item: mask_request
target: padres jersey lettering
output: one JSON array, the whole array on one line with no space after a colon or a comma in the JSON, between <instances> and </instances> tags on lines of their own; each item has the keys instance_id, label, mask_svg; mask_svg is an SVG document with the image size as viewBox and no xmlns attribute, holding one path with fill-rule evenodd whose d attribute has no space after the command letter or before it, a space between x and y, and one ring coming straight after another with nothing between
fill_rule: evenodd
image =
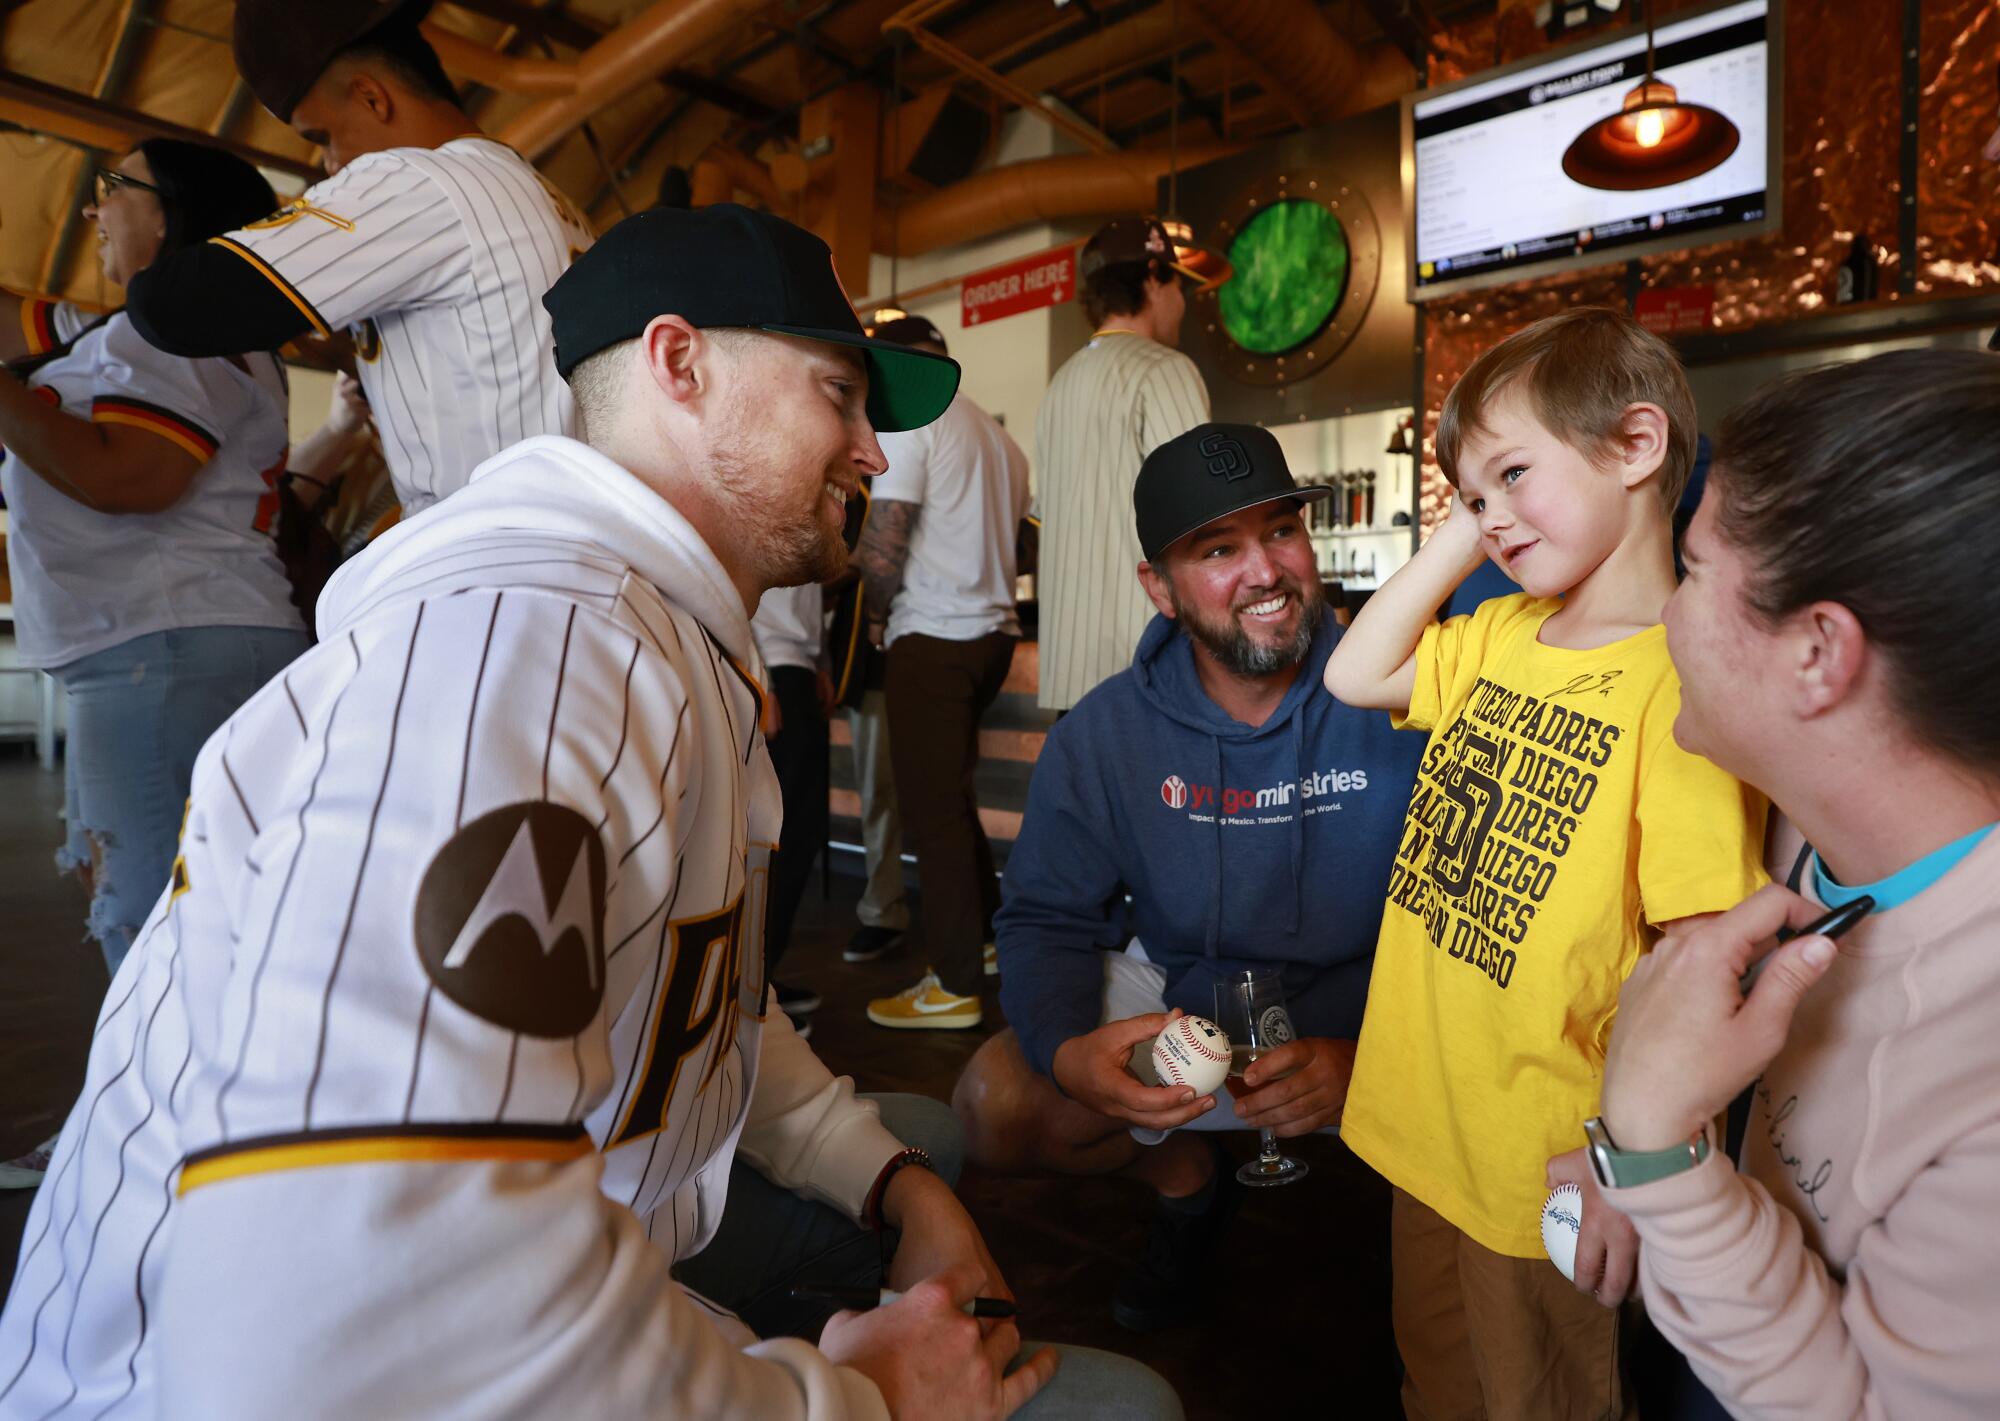
<instances>
[{"instance_id":1,"label":"padres jersey lettering","mask_svg":"<svg viewBox=\"0 0 2000 1421\"><path fill-rule=\"evenodd\" d=\"M578 211L517 153L487 138L468 136L432 149L405 148L364 155L269 218L214 240L252 266L291 301L319 333L350 328L359 353L358 372L382 440L383 452L406 517L462 486L473 467L512 443L539 434L573 432L574 418L567 387L554 372L549 320L539 298L592 238Z\"/></svg>"},{"instance_id":2,"label":"padres jersey lettering","mask_svg":"<svg viewBox=\"0 0 2000 1421\"><path fill-rule=\"evenodd\" d=\"M1036 428L1037 509L1041 522L1038 592L1041 603L1039 705L1066 710L1100 682L1131 664L1140 636L1155 611L1136 578L1141 557L1131 496L1141 463L1154 448L1209 419L1209 396L1191 359L1164 345L1127 332L1105 332L1059 368L1041 405Z\"/></svg>"},{"instance_id":3,"label":"padres jersey lettering","mask_svg":"<svg viewBox=\"0 0 2000 1421\"><path fill-rule=\"evenodd\" d=\"M897 1142L763 1002L762 895L782 807L759 727L758 670L738 595L691 527L634 479L581 445L550 437L509 452L434 517L399 526L336 575L321 604L325 640L256 695L208 743L197 766L178 866L112 986L92 1041L88 1076L32 1212L0 1328L0 1417L557 1416L849 1417L881 1403L873 1387L797 1341L756 1343L735 1320L679 1289L667 1271L714 1236L738 1145L780 1186L806 1188L855 1216Z\"/></svg>"}]
</instances>

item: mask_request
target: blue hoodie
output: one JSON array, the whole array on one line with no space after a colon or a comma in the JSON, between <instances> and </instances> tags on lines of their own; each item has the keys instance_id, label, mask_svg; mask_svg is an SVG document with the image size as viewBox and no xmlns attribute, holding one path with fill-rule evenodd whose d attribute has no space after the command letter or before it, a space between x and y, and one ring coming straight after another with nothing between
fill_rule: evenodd
<instances>
[{"instance_id":1,"label":"blue hoodie","mask_svg":"<svg viewBox=\"0 0 2000 1421\"><path fill-rule=\"evenodd\" d=\"M1299 674L1275 713L1259 728L1233 720L1200 685L1191 644L1172 620L1156 615L1142 637L1132 666L1093 690L1051 730L1033 774L1027 811L1007 868L996 929L1005 1013L1034 1069L1048 1075L1056 1047L1100 1024L1102 951L1135 936L1166 975L1165 1002L1201 1016L1213 1016L1212 984L1234 969L1275 964L1282 970L1295 1027L1303 1035L1353 1039L1358 1035L1386 889L1425 736L1392 730L1387 714L1348 708L1321 689L1323 667L1342 630L1327 617Z\"/></svg>"}]
</instances>

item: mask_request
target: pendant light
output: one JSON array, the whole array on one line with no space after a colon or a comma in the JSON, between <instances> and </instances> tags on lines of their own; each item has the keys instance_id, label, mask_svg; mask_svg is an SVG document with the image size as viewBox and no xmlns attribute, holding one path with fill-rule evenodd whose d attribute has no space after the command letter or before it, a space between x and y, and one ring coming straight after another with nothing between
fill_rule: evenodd
<instances>
[{"instance_id":1,"label":"pendant light","mask_svg":"<svg viewBox=\"0 0 2000 1421\"><path fill-rule=\"evenodd\" d=\"M1167 210L1160 223L1174 249L1174 264L1191 275L1197 283L1195 294L1213 292L1233 276L1233 265L1225 254L1215 247L1196 241L1191 226L1178 215L1178 116L1181 103L1178 69L1179 49L1178 0L1170 5L1170 36L1169 187Z\"/></svg>"},{"instance_id":2,"label":"pendant light","mask_svg":"<svg viewBox=\"0 0 2000 1421\"><path fill-rule=\"evenodd\" d=\"M1626 95L1620 111L1592 124L1570 144L1561 161L1565 174L1582 186L1611 191L1647 190L1679 183L1715 169L1735 151L1741 139L1737 127L1717 109L1682 102L1674 86L1656 78L1654 70L1654 29L1651 5L1647 6L1647 77Z\"/></svg>"}]
</instances>

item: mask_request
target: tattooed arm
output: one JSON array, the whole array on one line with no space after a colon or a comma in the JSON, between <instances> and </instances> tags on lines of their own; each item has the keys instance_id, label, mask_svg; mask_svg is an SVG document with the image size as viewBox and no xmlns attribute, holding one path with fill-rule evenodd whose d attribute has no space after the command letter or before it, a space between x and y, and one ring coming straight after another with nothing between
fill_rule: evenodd
<instances>
[{"instance_id":1,"label":"tattooed arm","mask_svg":"<svg viewBox=\"0 0 2000 1421\"><path fill-rule=\"evenodd\" d=\"M871 641L880 644L880 629L886 624L891 604L902 585L912 537L921 510L918 504L878 497L871 505L854 558L864 583L864 611Z\"/></svg>"}]
</instances>

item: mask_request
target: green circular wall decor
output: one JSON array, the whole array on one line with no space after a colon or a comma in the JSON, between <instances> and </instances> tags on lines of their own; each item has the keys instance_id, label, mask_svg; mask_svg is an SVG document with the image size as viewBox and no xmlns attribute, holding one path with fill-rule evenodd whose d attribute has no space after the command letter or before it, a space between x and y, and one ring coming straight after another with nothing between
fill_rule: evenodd
<instances>
[{"instance_id":1,"label":"green circular wall decor","mask_svg":"<svg viewBox=\"0 0 2000 1421\"><path fill-rule=\"evenodd\" d=\"M1209 213L1194 214L1234 264L1234 276L1220 288L1196 294L1190 310L1200 324L1221 377L1250 386L1280 387L1311 378L1330 369L1364 325L1380 280L1382 262L1380 230L1365 193L1335 167L1285 164L1273 165Z\"/></svg>"},{"instance_id":2,"label":"green circular wall decor","mask_svg":"<svg viewBox=\"0 0 2000 1421\"><path fill-rule=\"evenodd\" d=\"M1229 245L1228 256L1235 269L1233 278L1218 291L1219 312L1227 335L1246 352L1275 356L1301 347L1318 335L1339 306L1347 286L1351 262L1347 233L1338 216L1321 202L1292 198L1271 203L1246 221Z\"/></svg>"}]
</instances>

